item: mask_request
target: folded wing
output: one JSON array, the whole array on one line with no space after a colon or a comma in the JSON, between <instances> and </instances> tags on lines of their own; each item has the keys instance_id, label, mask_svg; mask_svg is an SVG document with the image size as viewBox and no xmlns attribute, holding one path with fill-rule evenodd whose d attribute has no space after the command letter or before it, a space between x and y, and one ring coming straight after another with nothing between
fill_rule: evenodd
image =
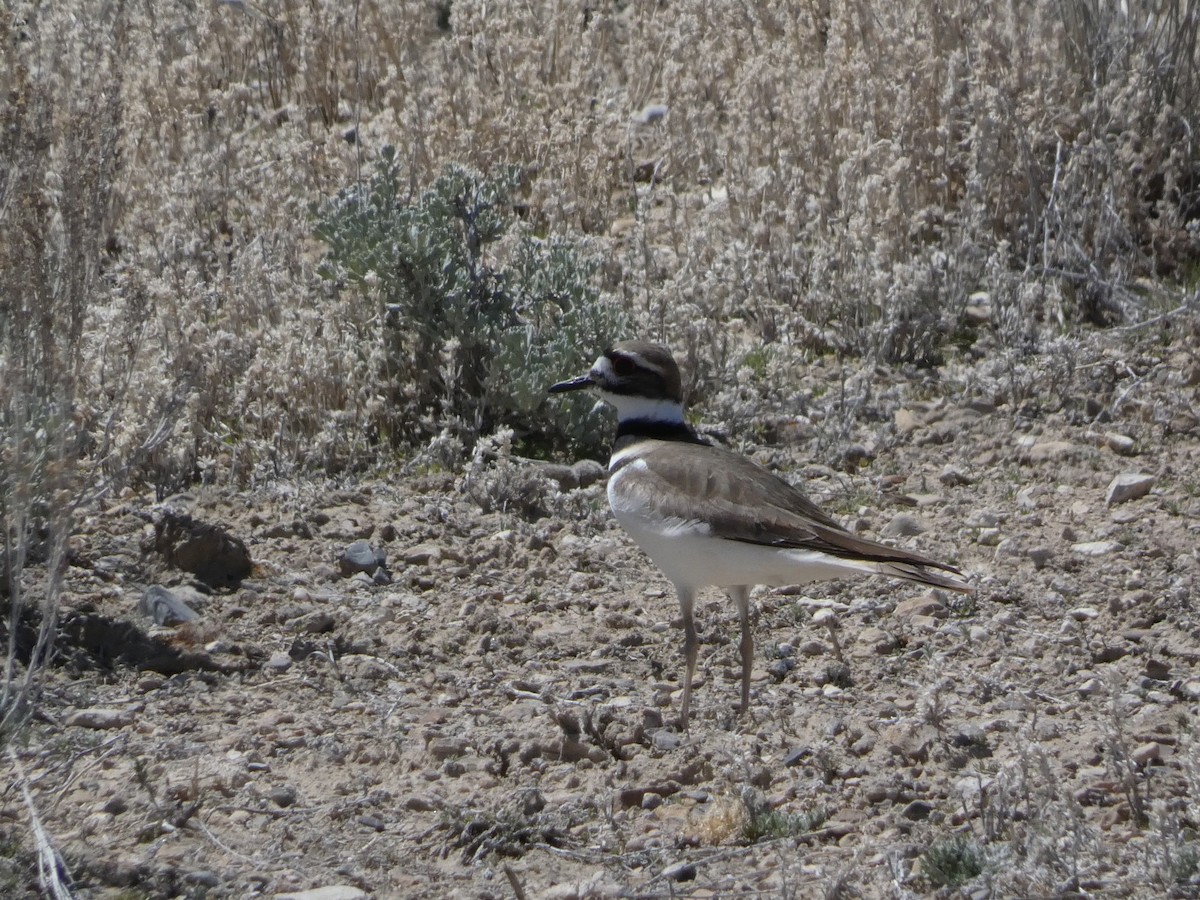
<instances>
[{"instance_id":1,"label":"folded wing","mask_svg":"<svg viewBox=\"0 0 1200 900\"><path fill-rule=\"evenodd\" d=\"M719 448L671 442L641 455L644 465L637 474L638 488L652 495L663 515L678 520L701 518L709 523L713 536L759 545L820 551L832 556L878 563L882 574L961 591L972 590L955 576L962 575L957 568L920 554L853 535L823 512L798 489L744 457Z\"/></svg>"}]
</instances>

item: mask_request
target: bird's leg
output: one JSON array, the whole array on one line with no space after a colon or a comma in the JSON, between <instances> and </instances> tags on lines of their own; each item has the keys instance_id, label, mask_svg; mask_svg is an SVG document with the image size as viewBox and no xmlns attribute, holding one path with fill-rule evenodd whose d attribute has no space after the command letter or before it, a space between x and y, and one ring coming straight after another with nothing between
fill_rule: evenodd
<instances>
[{"instance_id":1,"label":"bird's leg","mask_svg":"<svg viewBox=\"0 0 1200 900\"><path fill-rule=\"evenodd\" d=\"M684 649L685 655L685 671L683 687L681 726L684 731L688 730L691 694L698 653L698 639L694 619L694 591L690 588L676 584L676 588L682 617L685 637Z\"/></svg>"},{"instance_id":2,"label":"bird's leg","mask_svg":"<svg viewBox=\"0 0 1200 900\"><path fill-rule=\"evenodd\" d=\"M749 696L751 673L753 658L753 639L750 627L749 586L742 585L734 587L728 589L729 594L737 606L741 630L740 650L742 664L741 701L740 714L745 715L749 708Z\"/></svg>"}]
</instances>

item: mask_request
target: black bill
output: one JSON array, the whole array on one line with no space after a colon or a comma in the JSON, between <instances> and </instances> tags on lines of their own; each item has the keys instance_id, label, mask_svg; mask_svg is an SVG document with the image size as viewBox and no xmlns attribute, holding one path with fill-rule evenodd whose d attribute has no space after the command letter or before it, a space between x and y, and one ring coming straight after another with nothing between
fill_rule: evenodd
<instances>
[{"instance_id":1,"label":"black bill","mask_svg":"<svg viewBox=\"0 0 1200 900\"><path fill-rule=\"evenodd\" d=\"M590 373L570 380L557 383L548 388L548 393L557 393L577 390L587 388L594 386L594 382Z\"/></svg>"}]
</instances>

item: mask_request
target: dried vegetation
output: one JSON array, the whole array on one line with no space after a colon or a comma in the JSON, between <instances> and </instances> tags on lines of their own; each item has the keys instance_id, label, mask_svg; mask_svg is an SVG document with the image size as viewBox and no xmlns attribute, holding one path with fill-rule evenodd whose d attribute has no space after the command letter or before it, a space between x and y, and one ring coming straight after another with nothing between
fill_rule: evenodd
<instances>
[{"instance_id":1,"label":"dried vegetation","mask_svg":"<svg viewBox=\"0 0 1200 900\"><path fill-rule=\"evenodd\" d=\"M691 395L710 417L772 440L791 435L778 413L801 414L819 455L849 465L862 455L846 441L871 398L873 366L900 368L919 382L938 364L976 361L997 386L987 399L1034 414L1050 405L1070 418L1101 416L1071 399L1131 374L1123 360L1080 358L1082 331L1154 323L1166 342L1195 327L1200 261L1200 4L1194 1L1113 3L1084 0L724 4L385 2L44 3L15 0L0 9L0 574L8 617L0 731L8 738L24 719L53 627L76 511L128 484L163 496L197 483L243 488L281 477L360 472L408 456L414 466L455 467L482 435L499 429L502 445L543 450L587 445L582 408L552 411L538 402L549 373L571 375L610 331L661 337L686 361ZM1175 836L1146 867L1175 889L1196 882L1195 809L1144 809L1131 781L1128 805L1150 826ZM461 815L456 846L469 858L549 840L544 825L510 840L501 813ZM930 883L950 886L996 870L993 858L956 838L926 855ZM1001 772L989 803L1034 820L1044 812L1027 772ZM800 365L847 366L838 391L794 393ZM506 224L483 240L463 199L474 191ZM385 170L388 214L349 226L357 202L365 210ZM1032 830L1019 833L1027 859L1050 858ZM1044 797L1065 831L1073 828L1070 803ZM763 835L800 828L769 821ZM448 177L468 186L438 194Z\"/></svg>"}]
</instances>

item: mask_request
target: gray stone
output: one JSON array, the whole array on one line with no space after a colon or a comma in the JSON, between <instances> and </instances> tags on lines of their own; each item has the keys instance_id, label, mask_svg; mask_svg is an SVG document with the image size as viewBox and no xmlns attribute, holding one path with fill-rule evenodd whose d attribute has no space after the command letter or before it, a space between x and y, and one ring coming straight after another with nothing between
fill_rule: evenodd
<instances>
[{"instance_id":1,"label":"gray stone","mask_svg":"<svg viewBox=\"0 0 1200 900\"><path fill-rule=\"evenodd\" d=\"M369 575L377 569L386 565L386 554L382 551L374 548L365 540L356 540L347 546L338 561L341 572L345 578L361 572Z\"/></svg>"},{"instance_id":2,"label":"gray stone","mask_svg":"<svg viewBox=\"0 0 1200 900\"><path fill-rule=\"evenodd\" d=\"M961 470L952 466L947 465L943 470L939 477L939 481L946 486L965 486L973 483L973 479Z\"/></svg>"},{"instance_id":3,"label":"gray stone","mask_svg":"<svg viewBox=\"0 0 1200 900\"><path fill-rule=\"evenodd\" d=\"M220 878L216 873L205 870L197 870L186 874L183 878L185 883L199 885L203 887L212 888L218 887L221 882Z\"/></svg>"},{"instance_id":4,"label":"gray stone","mask_svg":"<svg viewBox=\"0 0 1200 900\"><path fill-rule=\"evenodd\" d=\"M919 535L926 529L917 517L902 513L895 516L882 530L882 535L889 538L906 537Z\"/></svg>"},{"instance_id":5,"label":"gray stone","mask_svg":"<svg viewBox=\"0 0 1200 900\"><path fill-rule=\"evenodd\" d=\"M1140 498L1149 493L1155 482L1154 476L1142 473L1124 473L1113 478L1108 487L1106 497L1106 504L1110 506Z\"/></svg>"},{"instance_id":6,"label":"gray stone","mask_svg":"<svg viewBox=\"0 0 1200 900\"><path fill-rule=\"evenodd\" d=\"M1071 549L1075 553L1086 556L1097 557L1104 556L1118 551L1123 548L1120 543L1113 541L1093 541L1073 544Z\"/></svg>"},{"instance_id":7,"label":"gray stone","mask_svg":"<svg viewBox=\"0 0 1200 900\"><path fill-rule=\"evenodd\" d=\"M933 809L932 805L926 801L920 800L912 800L904 809L901 814L907 819L914 821L921 821L928 818Z\"/></svg>"},{"instance_id":8,"label":"gray stone","mask_svg":"<svg viewBox=\"0 0 1200 900\"><path fill-rule=\"evenodd\" d=\"M402 558L407 565L434 565L442 559L443 551L437 544L425 543L405 550Z\"/></svg>"},{"instance_id":9,"label":"gray stone","mask_svg":"<svg viewBox=\"0 0 1200 900\"><path fill-rule=\"evenodd\" d=\"M1106 447L1119 455L1132 455L1134 451L1135 443L1133 438L1125 435L1113 432L1109 432L1104 435L1104 442Z\"/></svg>"},{"instance_id":10,"label":"gray stone","mask_svg":"<svg viewBox=\"0 0 1200 900\"><path fill-rule=\"evenodd\" d=\"M289 785L283 785L269 790L267 796L273 803L282 808L290 807L295 804L298 798L297 790Z\"/></svg>"},{"instance_id":11,"label":"gray stone","mask_svg":"<svg viewBox=\"0 0 1200 900\"><path fill-rule=\"evenodd\" d=\"M662 873L662 877L670 881L678 882L682 882L694 880L697 874L696 866L692 863L684 861L668 866Z\"/></svg>"},{"instance_id":12,"label":"gray stone","mask_svg":"<svg viewBox=\"0 0 1200 900\"><path fill-rule=\"evenodd\" d=\"M148 589L139 602L137 611L162 626L173 626L198 619L199 615L177 596L165 588L156 585Z\"/></svg>"},{"instance_id":13,"label":"gray stone","mask_svg":"<svg viewBox=\"0 0 1200 900\"><path fill-rule=\"evenodd\" d=\"M65 722L68 727L80 727L98 730L105 730L125 727L133 722L133 715L129 710L96 707L80 710L70 715Z\"/></svg>"},{"instance_id":14,"label":"gray stone","mask_svg":"<svg viewBox=\"0 0 1200 900\"><path fill-rule=\"evenodd\" d=\"M357 887L349 885L330 885L312 889L275 894L273 900L365 900L369 895L364 891Z\"/></svg>"}]
</instances>

